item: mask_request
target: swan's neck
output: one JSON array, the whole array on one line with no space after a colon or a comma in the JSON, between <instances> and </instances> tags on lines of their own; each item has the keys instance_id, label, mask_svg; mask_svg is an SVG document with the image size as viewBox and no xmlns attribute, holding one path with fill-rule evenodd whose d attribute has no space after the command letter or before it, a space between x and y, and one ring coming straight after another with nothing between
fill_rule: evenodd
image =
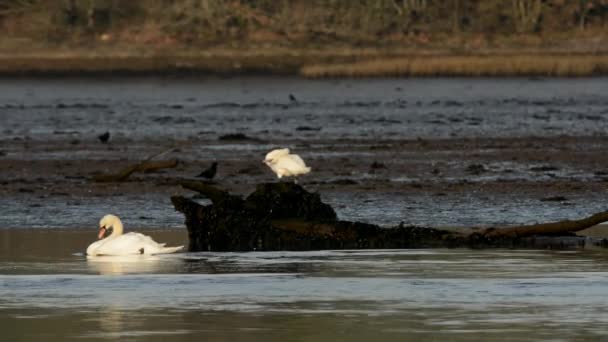
<instances>
[{"instance_id":1,"label":"swan's neck","mask_svg":"<svg viewBox=\"0 0 608 342\"><path fill-rule=\"evenodd\" d=\"M119 236L123 234L123 225L122 223L118 218L113 224L112 226L113 230L111 235L110 236L114 237Z\"/></svg>"}]
</instances>

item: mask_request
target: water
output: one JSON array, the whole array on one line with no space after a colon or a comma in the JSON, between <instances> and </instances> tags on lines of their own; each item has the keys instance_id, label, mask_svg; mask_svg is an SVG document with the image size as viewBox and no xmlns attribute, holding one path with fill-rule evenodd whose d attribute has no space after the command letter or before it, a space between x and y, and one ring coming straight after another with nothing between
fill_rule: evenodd
<instances>
[{"instance_id":1,"label":"water","mask_svg":"<svg viewBox=\"0 0 608 342\"><path fill-rule=\"evenodd\" d=\"M51 258L38 257L32 260L22 256L0 263L0 321L5 339L29 341L44 338L49 341L122 339L131 341L216 339L281 340L365 340L372 338L383 340L407 339L444 340L542 340L604 339L608 331L605 289L608 284L608 255L604 252L583 251L447 250L367 250L347 251L222 253L190 253L153 257L109 257L89 259L80 254Z\"/></svg>"},{"instance_id":2,"label":"water","mask_svg":"<svg viewBox=\"0 0 608 342\"><path fill-rule=\"evenodd\" d=\"M5 119L4 134L9 137L28 136L33 139L62 139L66 136L82 136L100 129L110 129L115 135L136 140L145 138L170 139L240 132L271 141L300 137L323 139L359 139L372 140L378 138L448 138L456 136L476 136L509 137L525 135L543 136L564 134L577 135L603 134L608 126L608 101L604 95L605 78L555 79L542 80L521 78L507 79L381 79L333 81L286 78L184 79L110 79L102 80L13 80L0 82L0 115ZM298 101L291 101L288 94L294 94Z\"/></svg>"}]
</instances>

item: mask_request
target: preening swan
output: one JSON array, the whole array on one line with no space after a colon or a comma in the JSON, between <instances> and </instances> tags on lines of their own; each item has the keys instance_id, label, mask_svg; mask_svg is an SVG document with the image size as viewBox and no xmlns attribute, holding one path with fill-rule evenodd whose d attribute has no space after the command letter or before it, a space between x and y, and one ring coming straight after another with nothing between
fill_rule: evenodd
<instances>
[{"instance_id":1,"label":"preening swan","mask_svg":"<svg viewBox=\"0 0 608 342\"><path fill-rule=\"evenodd\" d=\"M263 162L273 170L279 179L285 176L296 176L306 174L310 172L311 168L306 166L301 157L296 154L290 154L290 150L287 148L282 149L277 149L273 150L267 154Z\"/></svg>"},{"instance_id":2,"label":"preening swan","mask_svg":"<svg viewBox=\"0 0 608 342\"><path fill-rule=\"evenodd\" d=\"M159 244L150 237L139 233L131 232L123 235L123 227L122 223L118 217L114 215L106 215L101 219L99 224L100 228L98 236L99 240L89 245L86 252L88 256L103 255L113 255L113 256L142 254L149 255L173 253L183 248L183 246L173 247L165 247L164 243ZM108 231L112 231L110 235L104 238Z\"/></svg>"}]
</instances>

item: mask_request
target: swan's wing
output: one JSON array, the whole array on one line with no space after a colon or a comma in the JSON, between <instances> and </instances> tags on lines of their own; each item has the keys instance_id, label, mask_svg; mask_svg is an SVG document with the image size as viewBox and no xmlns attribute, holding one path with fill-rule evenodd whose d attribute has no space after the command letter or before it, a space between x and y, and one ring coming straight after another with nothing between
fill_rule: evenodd
<instances>
[{"instance_id":1,"label":"swan's wing","mask_svg":"<svg viewBox=\"0 0 608 342\"><path fill-rule=\"evenodd\" d=\"M289 157L291 159L295 162L303 166L304 167L306 167L305 163L301 157L299 155L295 154L290 154Z\"/></svg>"},{"instance_id":2,"label":"swan's wing","mask_svg":"<svg viewBox=\"0 0 608 342\"><path fill-rule=\"evenodd\" d=\"M113 255L150 254L157 254L168 253L176 251L175 247L171 248L165 247L165 243L161 244L157 243L150 237L140 233L131 232L111 239L95 250L97 255Z\"/></svg>"},{"instance_id":3,"label":"swan's wing","mask_svg":"<svg viewBox=\"0 0 608 342\"><path fill-rule=\"evenodd\" d=\"M281 157L279 156L288 155L290 152L291 151L287 148L283 148L285 149L276 149L271 151L265 156L265 160L271 159L275 159Z\"/></svg>"},{"instance_id":4,"label":"swan's wing","mask_svg":"<svg viewBox=\"0 0 608 342\"><path fill-rule=\"evenodd\" d=\"M110 238L107 242L102 240L103 244L97 248L95 254L100 255L119 255L142 254L146 253L146 248L157 245L151 238L139 233L126 233L128 234L121 235L114 238Z\"/></svg>"},{"instance_id":5,"label":"swan's wing","mask_svg":"<svg viewBox=\"0 0 608 342\"><path fill-rule=\"evenodd\" d=\"M310 172L310 169L298 155L293 154L286 156L279 159L275 166L278 169L283 169L289 172L288 174L285 174L285 176L304 174Z\"/></svg>"}]
</instances>

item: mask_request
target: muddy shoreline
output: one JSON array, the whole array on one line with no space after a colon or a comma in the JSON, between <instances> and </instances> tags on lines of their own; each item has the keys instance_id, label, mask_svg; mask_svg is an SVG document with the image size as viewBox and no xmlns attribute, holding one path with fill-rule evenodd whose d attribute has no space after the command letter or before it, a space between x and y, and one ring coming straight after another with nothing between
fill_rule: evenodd
<instances>
[{"instance_id":1,"label":"muddy shoreline","mask_svg":"<svg viewBox=\"0 0 608 342\"><path fill-rule=\"evenodd\" d=\"M531 204L551 208L549 213L528 213L529 217L537 216L539 221L561 219L560 208L590 210L603 207L600 202L608 189L608 171L602 160L608 147L608 139L604 137L561 137L551 138L524 137L513 139L500 138L429 140L395 140L374 145L352 142L347 147L332 149L343 154L338 163L328 162L325 156L310 156L306 159L316 172L300 180L300 184L327 197L341 214L356 214L356 208L368 207L383 211L382 206L393 201L403 201L398 212L393 212L378 223L387 224L408 220L408 211L430 211L423 205L445 202L457 207L463 205L474 213L477 205L488 206L485 218L479 218L481 226L508 222L491 220L493 204L505 206L514 205L525 207ZM93 142L74 145L69 141L55 141L4 141L0 166L0 196L4 198L27 198L33 208L45 205L37 202L59 201L77 205L119 196L162 200L172 195L194 195L178 185L182 179L193 179L211 161L195 160L190 157L197 145L222 146L219 141L197 141L167 156L180 160L178 167L148 174L134 174L124 183L96 183L91 178L101 173L112 173L137 161L139 156L152 155L163 142L157 141L141 142L130 157L131 143L115 141L109 146ZM266 145L257 146L245 141L244 146L255 151L249 159L236 159L228 152L215 153L213 160L220 164L216 185L239 194L246 194L259 183L276 179L259 161ZM66 153L64 158L41 159L25 158L41 153L49 154ZM309 144L321 149L331 148L335 141L319 140ZM315 154L315 148L292 142L284 144ZM355 207L351 209L348 198L355 201ZM361 155L374 157L360 161ZM451 224L438 221L434 226ZM138 218L145 223L145 215ZM512 223L523 223L514 219Z\"/></svg>"}]
</instances>

